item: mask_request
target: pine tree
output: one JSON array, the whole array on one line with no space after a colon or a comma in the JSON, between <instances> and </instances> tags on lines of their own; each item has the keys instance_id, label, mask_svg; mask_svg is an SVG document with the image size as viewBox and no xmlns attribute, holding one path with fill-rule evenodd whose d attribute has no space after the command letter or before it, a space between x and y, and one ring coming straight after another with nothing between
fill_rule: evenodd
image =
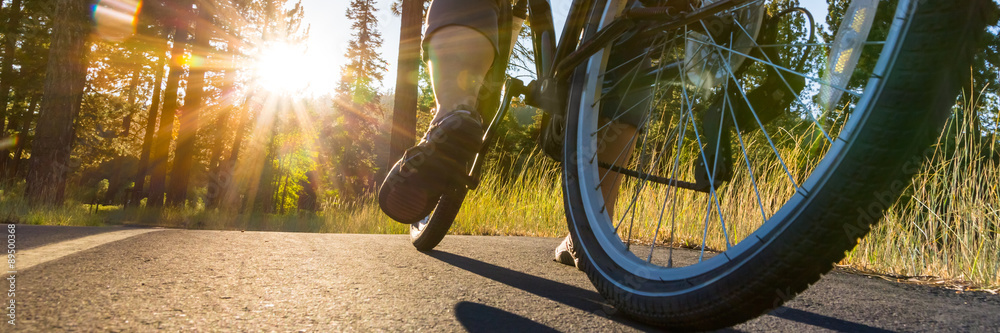
<instances>
[{"instance_id":1,"label":"pine tree","mask_svg":"<svg viewBox=\"0 0 1000 333\"><path fill-rule=\"evenodd\" d=\"M353 0L346 16L352 21L353 32L346 55L348 62L343 68L341 81L338 86L335 106L338 112L337 122L330 135L334 159L338 165L339 190L342 197L353 198L374 189L375 184L374 173L377 163L375 152L381 137L378 132L379 125L382 114L378 89L378 84L382 79L388 63L377 53L383 41L379 31L374 0Z\"/></svg>"}]
</instances>

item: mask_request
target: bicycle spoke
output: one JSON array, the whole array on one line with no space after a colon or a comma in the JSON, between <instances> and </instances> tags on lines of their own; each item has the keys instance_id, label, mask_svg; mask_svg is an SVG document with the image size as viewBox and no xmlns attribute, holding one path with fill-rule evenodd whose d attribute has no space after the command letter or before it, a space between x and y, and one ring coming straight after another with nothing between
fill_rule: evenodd
<instances>
[{"instance_id":1,"label":"bicycle spoke","mask_svg":"<svg viewBox=\"0 0 1000 333\"><path fill-rule=\"evenodd\" d=\"M798 185L794 178L794 177L784 161L780 153L759 117L739 81L729 63L722 62L730 78L736 85L736 90L739 91L744 101L747 105L751 113L760 127L760 129L764 136L767 140L787 175L794 187L798 190ZM716 48L716 52L721 56L721 52ZM738 53L730 49L726 49L731 52ZM713 177L709 177L710 181ZM719 48L724 48L720 46Z\"/></svg>"},{"instance_id":2,"label":"bicycle spoke","mask_svg":"<svg viewBox=\"0 0 1000 333\"><path fill-rule=\"evenodd\" d=\"M683 143L683 134L686 130L686 126L684 130L678 132L680 137L678 141L679 143L678 150L675 154L676 157L675 162L675 168L672 170L673 174L673 179L677 179L677 170L679 166L680 148ZM650 250L647 259L647 263L651 263L653 254L660 229L660 222L654 230L653 237L650 243ZM674 195L668 197L676 204L676 195L678 187L674 186ZM659 158L662 154L651 164L651 168L647 174L652 175L652 166L659 164ZM659 75L663 73L658 71L657 78L654 82L660 82L660 78ZM662 221L663 208L661 208L661 212L659 220ZM672 257L667 260L672 266ZM664 200L664 207L665 209L666 200ZM666 145L667 141L663 144ZM683 113L681 118L683 119Z\"/></svg>"},{"instance_id":3,"label":"bicycle spoke","mask_svg":"<svg viewBox=\"0 0 1000 333\"><path fill-rule=\"evenodd\" d=\"M672 178L677 179L678 173L680 166L680 159L684 142L686 138L687 124L685 117L690 113L681 112L680 119L678 124L683 124L682 128L678 133L677 148L674 154L675 155L672 171ZM673 242L675 242L677 198L679 187L672 187L673 193L668 198L672 201L671 214L671 231L669 239L671 243L668 247L668 267L672 267L673 260ZM659 230L662 224L664 211L665 211L667 200L665 200L661 206L656 230ZM688 102L686 86L682 84L682 95L684 100ZM647 262L652 262L652 250L647 260ZM683 104L688 106L689 109L691 104Z\"/></svg>"},{"instance_id":4,"label":"bicycle spoke","mask_svg":"<svg viewBox=\"0 0 1000 333\"><path fill-rule=\"evenodd\" d=\"M631 216L627 241L626 248L630 248L635 220L635 211L633 209L638 199L639 194L650 176L646 175L637 187L632 201L626 211L622 214L622 218L618 225L620 226L623 222L625 218L631 211ZM642 143L644 144L648 138L648 134L643 134ZM645 124L648 119L648 113L647 116L640 124ZM642 156L646 153L643 150L639 160L642 161ZM609 216L613 221L614 217L609 213ZM619 227L615 227L615 232L617 233Z\"/></svg>"},{"instance_id":5,"label":"bicycle spoke","mask_svg":"<svg viewBox=\"0 0 1000 333\"><path fill-rule=\"evenodd\" d=\"M845 87L839 87L831 84L819 78L809 76L787 68L759 58L751 56L745 53L734 50L731 48L716 44L711 44L695 39L688 38L687 40L702 44L708 45L715 48L725 50L744 57L772 67L820 84L826 85L834 89L838 90L856 97L862 97L859 93L852 91Z\"/></svg>"},{"instance_id":6,"label":"bicycle spoke","mask_svg":"<svg viewBox=\"0 0 1000 333\"><path fill-rule=\"evenodd\" d=\"M637 102L623 112L621 112L606 124L601 127L605 127L616 122L620 118L644 104L648 100L653 98L652 94L651 96L647 96ZM626 149L619 152L617 156L611 165L617 165L619 161L621 161L623 157L630 149ZM598 185L600 188L600 184L604 182L606 178L612 172L609 168L600 178ZM634 145L636 135L640 132L637 130L628 141L633 145ZM632 88L636 75L632 75L628 88ZM647 111L643 115L644 120L652 113ZM608 130L607 129L601 139L602 141L606 139ZM597 152L590 158L592 163L598 152ZM634 68L637 73L640 64ZM644 59L648 58L648 53L645 54ZM658 76L655 82L658 82L660 78ZM622 95L628 96L627 92ZM591 133L591 135L595 135L596 133ZM654 104L650 103L650 107Z\"/></svg>"},{"instance_id":7,"label":"bicycle spoke","mask_svg":"<svg viewBox=\"0 0 1000 333\"><path fill-rule=\"evenodd\" d=\"M626 238L625 244L627 249L630 248L633 233L635 217L635 211L632 210L637 200L639 193L645 185L645 183L651 175L649 172L643 179L638 186L632 202L615 227L615 232L617 233L625 219L630 215L629 212L630 210L632 218L630 221L629 228ZM610 121L603 125L596 131L591 133L591 137L595 135L605 128L613 123L624 114L633 110L652 97L648 96L634 104L624 112L619 112L620 114ZM636 136L641 133L638 129L644 126L648 121L651 112L645 112L636 131L629 140L632 146L636 140ZM601 177L595 190L600 190L601 183L603 183L613 170L607 169ZM612 165L616 165L630 149L626 149L619 152ZM611 219L616 218L610 214L611 210L607 206L607 201L601 211L607 210ZM637 75L632 74L629 83L629 88L632 85ZM637 65L628 73L635 73L638 71L639 65ZM603 142L607 137L607 131L600 138ZM645 143L649 135L645 134L643 136L642 142ZM593 164L593 161L597 154L595 151L595 154L591 156L590 163ZM598 104L598 102L596 102L591 105L592 108ZM646 59L644 58L649 56L645 55L640 58ZM602 95L600 99L604 99Z\"/></svg>"},{"instance_id":8,"label":"bicycle spoke","mask_svg":"<svg viewBox=\"0 0 1000 333\"><path fill-rule=\"evenodd\" d=\"M703 234L698 261L699 263L703 261L705 250L707 246L706 242L707 242L709 222L708 222L711 216L712 207L712 203L710 200L706 208L706 212L704 224Z\"/></svg>"},{"instance_id":9,"label":"bicycle spoke","mask_svg":"<svg viewBox=\"0 0 1000 333\"><path fill-rule=\"evenodd\" d=\"M621 218L615 229L616 233L627 216L631 215L632 219L630 221L628 237L626 247L630 247L635 216L635 206L640 192L644 189L647 182L653 173L653 168L658 165L662 154L659 154L655 160L651 164L646 176L641 178L641 180L637 186L632 201ZM642 133L641 129L645 128L652 114L652 112L645 112L636 133ZM645 151L640 147L640 162L645 161ZM639 146L644 147L649 135L645 133L642 140L643 144ZM653 237L653 244L658 237L658 230L655 230ZM609 169L602 177L602 181L610 173ZM661 82L659 75L654 82ZM663 118L667 113L661 113L661 122ZM668 140L661 149L662 150L669 142ZM664 46L667 44L660 44ZM646 98L652 98L652 97L652 96Z\"/></svg>"},{"instance_id":10,"label":"bicycle spoke","mask_svg":"<svg viewBox=\"0 0 1000 333\"><path fill-rule=\"evenodd\" d=\"M630 112L631 112L644 103L644 102L653 98L654 97L650 96L642 99L637 102L623 112L619 112L605 124L599 127L595 133L591 133L591 136L594 136L602 130L607 129L607 127L619 120Z\"/></svg>"},{"instance_id":11,"label":"bicycle spoke","mask_svg":"<svg viewBox=\"0 0 1000 333\"><path fill-rule=\"evenodd\" d=\"M635 220L635 213L632 209L635 205L638 199L638 196L645 182L645 180L638 185L632 200L625 212L615 227L615 232L617 233L621 225L624 221L626 216L628 216L631 210L632 215L629 226L629 244L632 237L632 230ZM641 142L644 146L648 138L648 135L643 135ZM611 219L614 220L615 216L610 216ZM640 162L642 159L640 156Z\"/></svg>"},{"instance_id":12,"label":"bicycle spoke","mask_svg":"<svg viewBox=\"0 0 1000 333\"><path fill-rule=\"evenodd\" d=\"M684 75L680 75L682 91L683 109L687 112L682 112L680 121L678 123L683 125L675 154L673 173L674 180L676 179L680 164L680 158L682 154L683 143L686 138L686 133L688 126L688 122L685 118L685 116L689 117L691 126L695 133L695 137L699 138L699 136L694 119L691 101L688 94L686 81ZM673 187L673 195L669 197L673 202L671 210L671 234L670 239L671 243L675 242L676 231L677 199L678 187ZM664 211L666 204L666 199L660 209L661 210L656 229L659 230L662 225ZM668 267L672 267L673 251L673 244L670 244L668 258ZM652 250L647 261L651 263L652 257ZM703 147L699 139L698 139L698 148Z\"/></svg>"},{"instance_id":13,"label":"bicycle spoke","mask_svg":"<svg viewBox=\"0 0 1000 333\"><path fill-rule=\"evenodd\" d=\"M746 147L739 127L736 121L736 117L735 110L726 96L726 103L729 107L738 139L741 149L742 154L746 163L751 182L753 186L758 205L760 209L762 217L762 222L766 222L767 218L758 186L749 158Z\"/></svg>"},{"instance_id":14,"label":"bicycle spoke","mask_svg":"<svg viewBox=\"0 0 1000 333\"><path fill-rule=\"evenodd\" d=\"M793 175L787 166L779 151L757 114L750 102L746 94L740 86L739 82L735 82L737 86L737 89L740 93L743 99L747 104L757 123L760 127L761 132L767 140L781 165L786 173L793 186L797 190L799 186L795 180ZM736 76L732 73L732 69L727 67L727 69L731 77L734 81Z\"/></svg>"},{"instance_id":15,"label":"bicycle spoke","mask_svg":"<svg viewBox=\"0 0 1000 333\"><path fill-rule=\"evenodd\" d=\"M793 100L807 111L805 112L821 132L828 142L832 144L834 139L830 136L809 109L811 108L800 100L802 94L800 94ZM746 29L738 20L733 20L746 37L747 35L755 46L760 47L760 46L756 44L756 41ZM795 90L783 75L779 71L778 74L785 86L791 91ZM768 62L773 62L767 54L768 53L760 52Z\"/></svg>"},{"instance_id":16,"label":"bicycle spoke","mask_svg":"<svg viewBox=\"0 0 1000 333\"><path fill-rule=\"evenodd\" d=\"M594 135L602 130L606 129L611 123L618 120L636 107L643 104L643 102L652 97L652 95L649 97L639 101L631 107L626 109L624 112L617 112L610 122L600 126L590 135ZM627 81L630 89L633 86L640 75L639 70L641 66L637 65L627 72L626 71L625 77L631 78ZM616 90L619 85L627 80L617 80L611 87L602 87L602 90L612 91ZM651 85L661 81L662 71L657 71L654 79ZM653 43L654 46L649 49L652 49L658 47L665 49L669 42L665 42L663 43ZM602 94L590 107L594 107L600 102L601 102L607 97ZM642 60L649 56L647 52L642 55L634 58L626 62L632 62L636 59ZM606 71L600 75L602 76L606 75L608 71ZM624 64L616 67L616 68L621 68Z\"/></svg>"},{"instance_id":17,"label":"bicycle spoke","mask_svg":"<svg viewBox=\"0 0 1000 333\"><path fill-rule=\"evenodd\" d=\"M651 162L645 176L641 178L641 180L636 188L635 194L631 203L625 211L615 230L617 232L619 227L624 220L624 215L629 213L630 211L634 214L634 210L639 194L649 180L653 173L655 166L659 164L660 158L662 158L662 153L657 155L656 159ZM649 116L648 113L639 127L640 130L648 124ZM648 133L643 135L642 144L638 147L644 147L649 136ZM641 148L640 162L644 160L645 152L646 151ZM660 148L661 152L671 141L665 141ZM645 169L640 166L639 170ZM668 137L670 136L668 132Z\"/></svg>"}]
</instances>

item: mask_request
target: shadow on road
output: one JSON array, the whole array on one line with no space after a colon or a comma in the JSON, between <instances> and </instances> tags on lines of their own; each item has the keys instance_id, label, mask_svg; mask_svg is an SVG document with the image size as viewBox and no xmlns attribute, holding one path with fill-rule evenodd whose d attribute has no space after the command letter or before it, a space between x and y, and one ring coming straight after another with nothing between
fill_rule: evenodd
<instances>
[{"instance_id":1,"label":"shadow on road","mask_svg":"<svg viewBox=\"0 0 1000 333\"><path fill-rule=\"evenodd\" d=\"M655 328L632 321L618 314L607 315L605 308L611 309L597 292L516 271L474 259L450 253L438 251L434 251L426 254L429 256L456 267L541 297L546 298L583 311L604 316L619 323L633 328L647 331L656 330ZM464 323L465 318L457 318ZM461 314L456 310L456 316ZM529 320L522 317L522 320Z\"/></svg>"},{"instance_id":2,"label":"shadow on road","mask_svg":"<svg viewBox=\"0 0 1000 333\"><path fill-rule=\"evenodd\" d=\"M801 310L784 307L780 307L768 315L787 320L797 322L829 330L843 332L894 332L866 325Z\"/></svg>"},{"instance_id":3,"label":"shadow on road","mask_svg":"<svg viewBox=\"0 0 1000 333\"><path fill-rule=\"evenodd\" d=\"M563 304L586 312L604 315L610 307L597 292L520 272L456 254L438 251L433 251L426 255L453 266L504 284ZM503 310L476 303L460 302L455 307L456 317L466 329L472 332L507 331L551 331L552 329L529 319ZM866 332L893 332L863 324L796 309L782 307L770 313L770 316L835 331ZM606 317L619 323L640 330L655 331L656 328L635 322L618 314L613 314ZM727 332L738 332L738 330L723 329Z\"/></svg>"},{"instance_id":4,"label":"shadow on road","mask_svg":"<svg viewBox=\"0 0 1000 333\"><path fill-rule=\"evenodd\" d=\"M455 305L455 315L464 328L469 332L559 332L554 329L521 316L496 308L481 304L463 301Z\"/></svg>"}]
</instances>

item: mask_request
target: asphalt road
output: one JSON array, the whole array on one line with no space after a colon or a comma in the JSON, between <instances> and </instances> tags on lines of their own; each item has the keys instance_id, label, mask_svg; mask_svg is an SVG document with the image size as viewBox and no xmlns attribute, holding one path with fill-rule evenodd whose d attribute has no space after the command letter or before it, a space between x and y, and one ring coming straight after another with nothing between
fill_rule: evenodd
<instances>
[{"instance_id":1,"label":"asphalt road","mask_svg":"<svg viewBox=\"0 0 1000 333\"><path fill-rule=\"evenodd\" d=\"M1 331L38 331L374 331L642 331L655 329L626 319L607 305L580 271L550 261L551 251L561 240L548 238L448 236L436 251L424 254L414 250L405 236L203 231L115 228L40 227L16 225L17 262L14 327L4 322ZM1000 331L1000 296L895 283L836 271L785 306L752 321L730 329L737 331Z\"/></svg>"}]
</instances>

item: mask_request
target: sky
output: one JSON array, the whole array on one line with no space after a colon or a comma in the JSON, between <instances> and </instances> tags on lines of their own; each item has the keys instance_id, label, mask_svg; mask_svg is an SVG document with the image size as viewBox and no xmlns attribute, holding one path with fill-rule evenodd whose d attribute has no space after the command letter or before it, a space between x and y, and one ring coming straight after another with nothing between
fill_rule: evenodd
<instances>
[{"instance_id":1,"label":"sky","mask_svg":"<svg viewBox=\"0 0 1000 333\"><path fill-rule=\"evenodd\" d=\"M310 37L307 43L309 58L318 63L315 75L329 78L329 83L324 83L322 89L331 91L339 77L339 70L344 64L344 58L351 35L351 23L346 17L346 10L351 0L301 0L305 10L304 22L310 26ZM390 7L393 0L378 0L377 7L378 30L382 33L383 41L381 53L383 58L388 64L388 70L385 74L380 88L384 91L394 89L396 61L398 49L400 18L391 14ZM561 31L561 26L570 8L571 0L552 0L553 16L556 23L556 31ZM825 22L826 0L804 0L800 3L814 13L817 24Z\"/></svg>"},{"instance_id":2,"label":"sky","mask_svg":"<svg viewBox=\"0 0 1000 333\"><path fill-rule=\"evenodd\" d=\"M350 0L302 0L305 11L304 22L310 26L310 37L308 43L308 53L321 59L329 59L329 64L320 69L323 75L330 78L332 87L338 78L340 69L345 63L344 54L346 53L351 35L351 23L346 16L346 11ZM390 89L394 86L395 78L396 55L398 51L399 29L399 18L392 15L390 11L391 0L379 0L377 6L378 27L383 37L382 57L389 63L388 70L383 80L382 90Z\"/></svg>"}]
</instances>

